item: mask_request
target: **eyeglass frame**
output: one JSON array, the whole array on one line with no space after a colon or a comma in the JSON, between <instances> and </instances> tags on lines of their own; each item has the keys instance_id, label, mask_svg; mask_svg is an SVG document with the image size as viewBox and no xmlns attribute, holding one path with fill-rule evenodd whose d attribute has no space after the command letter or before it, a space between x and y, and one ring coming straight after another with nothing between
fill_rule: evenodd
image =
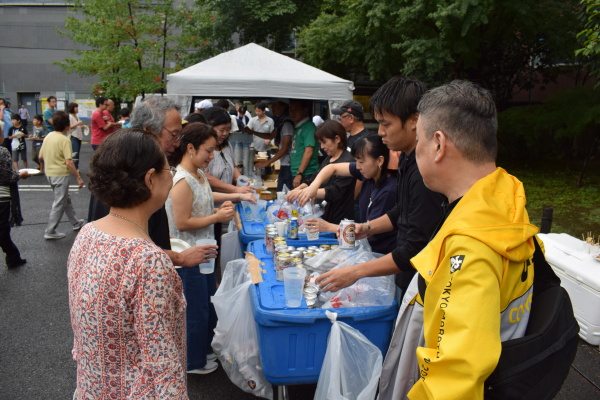
<instances>
[{"instance_id":1,"label":"eyeglass frame","mask_svg":"<svg viewBox=\"0 0 600 400\"><path fill-rule=\"evenodd\" d=\"M171 134L172 138L174 138L174 142L180 141L182 139L183 135L183 133L178 134L180 135L175 134L170 130L164 126L162 128L166 130Z\"/></svg>"}]
</instances>

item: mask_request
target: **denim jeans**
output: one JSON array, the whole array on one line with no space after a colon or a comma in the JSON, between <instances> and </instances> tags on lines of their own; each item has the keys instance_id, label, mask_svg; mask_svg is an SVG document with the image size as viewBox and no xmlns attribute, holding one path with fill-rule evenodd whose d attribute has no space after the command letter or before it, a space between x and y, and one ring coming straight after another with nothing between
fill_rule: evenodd
<instances>
[{"instance_id":1,"label":"denim jeans","mask_svg":"<svg viewBox=\"0 0 600 400\"><path fill-rule=\"evenodd\" d=\"M291 168L288 164L287 166L280 166L279 174L278 178L277 191L282 191L284 183L288 188L289 190L293 189L293 179L291 173Z\"/></svg>"},{"instance_id":2,"label":"denim jeans","mask_svg":"<svg viewBox=\"0 0 600 400\"><path fill-rule=\"evenodd\" d=\"M81 140L72 136L70 138L72 146L73 160L76 169L79 169L80 149L81 149Z\"/></svg>"},{"instance_id":3,"label":"denim jeans","mask_svg":"<svg viewBox=\"0 0 600 400\"><path fill-rule=\"evenodd\" d=\"M47 227L45 233L49 234L56 233L56 229L61 220L63 213L66 213L71 224L74 225L79 221L76 215L68 192L69 190L69 176L55 177L47 176L47 179L54 192L54 200L50 214Z\"/></svg>"},{"instance_id":4,"label":"denim jeans","mask_svg":"<svg viewBox=\"0 0 600 400\"><path fill-rule=\"evenodd\" d=\"M216 312L210 298L216 291L216 284L215 273L207 274L200 274L198 265L194 267L185 267L176 269L182 281L183 290L187 303L186 316L187 330L186 334L187 338L187 371L202 368L207 364L206 355L212 353L211 343L213 338L217 320Z\"/></svg>"}]
</instances>

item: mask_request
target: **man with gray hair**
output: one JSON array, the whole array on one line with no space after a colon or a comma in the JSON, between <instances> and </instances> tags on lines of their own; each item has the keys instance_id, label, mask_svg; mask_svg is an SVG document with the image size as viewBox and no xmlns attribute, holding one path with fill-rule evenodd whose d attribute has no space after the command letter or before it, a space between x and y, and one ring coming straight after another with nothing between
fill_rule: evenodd
<instances>
[{"instance_id":1,"label":"man with gray hair","mask_svg":"<svg viewBox=\"0 0 600 400\"><path fill-rule=\"evenodd\" d=\"M171 99L161 96L149 96L134 109L131 118L131 128L143 129L157 136L161 145L167 156L171 155L180 143L182 132L182 119L179 113L180 107ZM150 238L166 252L175 266L192 267L216 257L216 250L214 245L196 246L179 253L171 250L168 219L164 205L150 217L148 226ZM106 216L110 209L92 196L90 200L90 214L88 218L90 222Z\"/></svg>"},{"instance_id":2,"label":"man with gray hair","mask_svg":"<svg viewBox=\"0 0 600 400\"><path fill-rule=\"evenodd\" d=\"M529 223L523 186L519 180L496 166L497 142L497 115L495 105L490 92L470 82L454 81L423 94L418 106L416 161L425 184L429 189L447 196L443 218L429 244L410 261L418 273L410 283L401 306L397 324L384 364L380 382L379 399L411 398L483 399L486 380L498 365L502 342L523 337L528 324L532 299L534 242L538 229Z\"/></svg>"}]
</instances>

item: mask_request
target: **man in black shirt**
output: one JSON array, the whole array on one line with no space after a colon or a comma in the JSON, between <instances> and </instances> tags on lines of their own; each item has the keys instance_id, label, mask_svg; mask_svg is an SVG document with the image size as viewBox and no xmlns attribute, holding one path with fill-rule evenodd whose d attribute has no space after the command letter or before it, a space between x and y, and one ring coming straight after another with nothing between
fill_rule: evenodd
<instances>
[{"instance_id":1,"label":"man in black shirt","mask_svg":"<svg viewBox=\"0 0 600 400\"><path fill-rule=\"evenodd\" d=\"M396 283L404 293L415 271L409 260L426 246L441 218L441 206L445 197L429 190L424 184L416 163L414 151L416 147L416 124L418 119L417 106L421 97L426 91L425 85L416 80L399 77L394 77L376 91L371 100L371 106L380 125L378 132L389 149L403 151L399 165L398 190L398 201L395 208L375 220L356 225L356 239L397 229L397 247L390 253L376 260L330 271L320 276L317 281L325 291L337 291L352 284L362 277L396 274Z\"/></svg>"},{"instance_id":2,"label":"man in black shirt","mask_svg":"<svg viewBox=\"0 0 600 400\"><path fill-rule=\"evenodd\" d=\"M346 100L340 108L335 108L331 110L332 114L339 115L339 121L347 132L348 132L349 136L347 140L347 149L350 153L354 144L361 138L366 136L369 132L365 129L363 119L364 121L364 111L362 105L358 102L354 100Z\"/></svg>"}]
</instances>

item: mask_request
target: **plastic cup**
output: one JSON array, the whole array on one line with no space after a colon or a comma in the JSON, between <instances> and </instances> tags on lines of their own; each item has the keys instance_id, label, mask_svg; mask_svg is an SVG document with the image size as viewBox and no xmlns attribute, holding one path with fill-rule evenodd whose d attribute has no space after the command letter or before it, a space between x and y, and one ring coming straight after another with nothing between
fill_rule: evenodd
<instances>
[{"instance_id":1,"label":"plastic cup","mask_svg":"<svg viewBox=\"0 0 600 400\"><path fill-rule=\"evenodd\" d=\"M200 273L205 274L210 274L214 272L215 266L215 259L210 257L209 262L199 264L199 267ZM217 243L215 239L200 239L196 241L196 245L198 246L211 245L216 245Z\"/></svg>"},{"instance_id":2,"label":"plastic cup","mask_svg":"<svg viewBox=\"0 0 600 400\"><path fill-rule=\"evenodd\" d=\"M306 273L304 269L295 267L285 268L283 272L284 278L285 299L287 307L300 307L302 300L302 293L304 285Z\"/></svg>"},{"instance_id":3,"label":"plastic cup","mask_svg":"<svg viewBox=\"0 0 600 400\"><path fill-rule=\"evenodd\" d=\"M307 240L312 241L318 240L319 238L319 233L318 231L314 232L312 232L307 228L306 227L306 232ZM305 217L305 221L309 220L307 219L311 219L318 218L314 215L310 215Z\"/></svg>"},{"instance_id":4,"label":"plastic cup","mask_svg":"<svg viewBox=\"0 0 600 400\"><path fill-rule=\"evenodd\" d=\"M275 222L275 226L278 232L278 235L281 237L285 237L286 229L287 222L283 221L278 221L280 222Z\"/></svg>"}]
</instances>

